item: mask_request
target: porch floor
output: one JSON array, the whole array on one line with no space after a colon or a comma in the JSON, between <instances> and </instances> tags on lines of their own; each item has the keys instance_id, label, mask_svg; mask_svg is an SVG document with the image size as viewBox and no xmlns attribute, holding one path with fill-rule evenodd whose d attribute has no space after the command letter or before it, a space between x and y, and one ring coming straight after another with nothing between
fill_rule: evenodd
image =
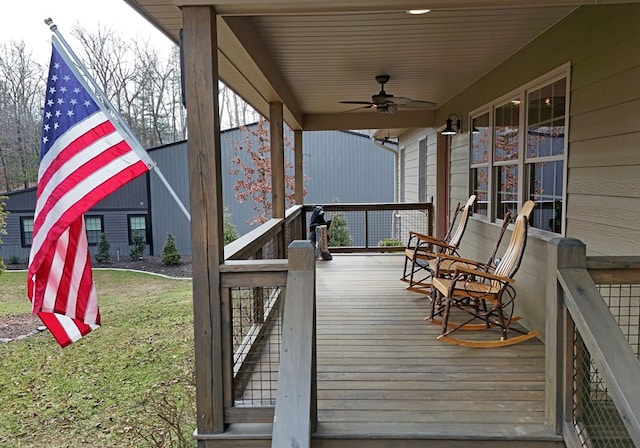
<instances>
[{"instance_id":1,"label":"porch floor","mask_svg":"<svg viewBox=\"0 0 640 448\"><path fill-rule=\"evenodd\" d=\"M497 447L565 447L563 440L544 425L545 375L544 345L536 339L509 347L482 349L454 346L438 341L439 327L423 320L428 312L428 299L423 295L406 290L406 284L400 280L404 258L398 254L374 254L364 255L336 254L331 261L316 262L318 427L313 436L313 448L398 447L462 448ZM209 437L206 447L231 446L269 447L272 428L270 424L233 424L225 433Z\"/></svg>"},{"instance_id":2,"label":"porch floor","mask_svg":"<svg viewBox=\"0 0 640 448\"><path fill-rule=\"evenodd\" d=\"M404 257L398 254L348 255L338 254L333 261L317 261L317 315L318 437L373 436L394 438L481 439L557 440L544 424L544 345L536 339L512 346L492 349L478 349L454 346L436 340L440 328L423 320L429 310L426 296L405 290L406 286L400 279Z\"/></svg>"}]
</instances>

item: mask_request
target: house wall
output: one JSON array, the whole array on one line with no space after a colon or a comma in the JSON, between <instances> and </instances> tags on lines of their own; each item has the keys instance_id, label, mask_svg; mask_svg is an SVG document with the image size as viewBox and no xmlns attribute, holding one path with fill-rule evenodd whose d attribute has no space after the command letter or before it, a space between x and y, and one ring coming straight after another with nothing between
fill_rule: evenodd
<instances>
[{"instance_id":1,"label":"house wall","mask_svg":"<svg viewBox=\"0 0 640 448\"><path fill-rule=\"evenodd\" d=\"M586 243L588 255L638 255L640 251L640 147L640 32L640 5L636 4L582 6L442 107L443 115L454 111L462 116L464 124L470 112L566 63L571 62L571 78L566 215L566 236L577 238ZM524 259L515 280L518 293L517 310L527 328L545 330L545 290L547 241L556 235L530 232ZM450 187L452 203L465 200L469 194L469 134L465 133L452 137ZM462 242L461 251L464 256L482 260L488 257L497 236L499 224L488 222L472 217ZM508 232L503 241L503 248L510 236Z\"/></svg>"},{"instance_id":2,"label":"house wall","mask_svg":"<svg viewBox=\"0 0 640 448\"><path fill-rule=\"evenodd\" d=\"M100 202L87 213L88 216L99 215L103 217L104 232L108 235L112 257L116 257L118 253L123 257L128 257L131 246L128 241L128 225L127 214L143 215L148 213L147 176L143 175L133 180L116 191ZM4 194L9 198L6 203L6 210L10 212L6 219L7 229L7 234L1 236L3 242L0 246L0 256L7 262L15 258L23 262L28 260L31 247L22 247L21 240L20 217L33 217L36 201L36 188L31 188L24 190ZM92 245L89 249L91 256L95 255L96 246ZM145 254L150 253L151 247L146 246Z\"/></svg>"}]
</instances>

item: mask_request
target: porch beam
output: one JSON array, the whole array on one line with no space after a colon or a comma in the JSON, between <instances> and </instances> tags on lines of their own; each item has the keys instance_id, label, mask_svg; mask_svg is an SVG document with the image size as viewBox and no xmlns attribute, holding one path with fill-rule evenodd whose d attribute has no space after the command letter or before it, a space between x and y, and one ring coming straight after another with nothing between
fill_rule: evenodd
<instances>
[{"instance_id":1,"label":"porch beam","mask_svg":"<svg viewBox=\"0 0 640 448\"><path fill-rule=\"evenodd\" d=\"M218 96L218 76L216 11L208 6L184 6L183 11L184 69L189 136L188 155L193 271L193 296L197 429L198 434L219 433L224 432L222 320L219 265L223 262L222 189L220 132Z\"/></svg>"}]
</instances>

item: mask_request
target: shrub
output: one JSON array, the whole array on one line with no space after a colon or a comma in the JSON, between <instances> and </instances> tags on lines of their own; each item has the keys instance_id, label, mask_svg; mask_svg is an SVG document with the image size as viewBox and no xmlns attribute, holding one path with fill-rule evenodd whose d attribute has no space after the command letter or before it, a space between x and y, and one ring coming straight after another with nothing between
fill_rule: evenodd
<instances>
[{"instance_id":1,"label":"shrub","mask_svg":"<svg viewBox=\"0 0 640 448\"><path fill-rule=\"evenodd\" d=\"M10 255L9 254L7 261L8 263L13 265L21 263L20 262L20 258L18 255L14 254Z\"/></svg>"},{"instance_id":2,"label":"shrub","mask_svg":"<svg viewBox=\"0 0 640 448\"><path fill-rule=\"evenodd\" d=\"M226 206L224 210L223 221L223 233L224 245L228 244L236 240L239 236L236 228L231 219L231 214Z\"/></svg>"},{"instance_id":3,"label":"shrub","mask_svg":"<svg viewBox=\"0 0 640 448\"><path fill-rule=\"evenodd\" d=\"M165 265L178 265L181 260L181 255L178 253L174 237L172 234L168 233L166 241L162 251L162 263Z\"/></svg>"},{"instance_id":4,"label":"shrub","mask_svg":"<svg viewBox=\"0 0 640 448\"><path fill-rule=\"evenodd\" d=\"M130 259L133 261L140 260L143 256L146 245L144 237L139 231L134 231L132 235L133 246L130 251Z\"/></svg>"},{"instance_id":5,"label":"shrub","mask_svg":"<svg viewBox=\"0 0 640 448\"><path fill-rule=\"evenodd\" d=\"M104 263L110 261L110 243L108 242L106 233L100 233L100 239L97 245L97 248L95 256L96 261L100 263Z\"/></svg>"},{"instance_id":6,"label":"shrub","mask_svg":"<svg viewBox=\"0 0 640 448\"><path fill-rule=\"evenodd\" d=\"M404 244L400 241L394 238L384 238L384 239L378 242L378 246L385 247L391 247L404 246Z\"/></svg>"},{"instance_id":7,"label":"shrub","mask_svg":"<svg viewBox=\"0 0 640 448\"><path fill-rule=\"evenodd\" d=\"M343 213L333 213L331 224L327 232L329 240L328 243L329 247L336 247L351 246L352 242L349 233L346 219Z\"/></svg>"}]
</instances>

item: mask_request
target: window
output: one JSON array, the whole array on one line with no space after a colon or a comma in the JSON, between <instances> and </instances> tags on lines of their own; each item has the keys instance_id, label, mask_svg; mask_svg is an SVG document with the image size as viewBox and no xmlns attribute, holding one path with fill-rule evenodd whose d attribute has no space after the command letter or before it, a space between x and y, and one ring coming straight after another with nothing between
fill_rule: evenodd
<instances>
[{"instance_id":1,"label":"window","mask_svg":"<svg viewBox=\"0 0 640 448\"><path fill-rule=\"evenodd\" d=\"M85 225L87 237L88 244L91 246L97 245L100 240L100 236L104 231L103 220L103 216L85 216Z\"/></svg>"},{"instance_id":2,"label":"window","mask_svg":"<svg viewBox=\"0 0 640 448\"><path fill-rule=\"evenodd\" d=\"M34 218L32 217L20 217L21 241L22 247L31 247L33 238Z\"/></svg>"},{"instance_id":3,"label":"window","mask_svg":"<svg viewBox=\"0 0 640 448\"><path fill-rule=\"evenodd\" d=\"M536 90L531 91L528 95L527 134L525 165L527 184L527 197L538 204L531 224L535 227L557 233L562 232L563 187L564 158L566 119L566 80L562 79Z\"/></svg>"},{"instance_id":4,"label":"window","mask_svg":"<svg viewBox=\"0 0 640 448\"><path fill-rule=\"evenodd\" d=\"M520 203L530 199L535 201L536 205L530 223L533 228L555 233L563 233L563 213L565 200L567 127L568 121L567 102L569 73L569 63L542 79L532 83L471 115L472 132L470 142L470 189L477 197L474 213L496 222L503 218L507 210L514 214L518 212Z\"/></svg>"},{"instance_id":5,"label":"window","mask_svg":"<svg viewBox=\"0 0 640 448\"><path fill-rule=\"evenodd\" d=\"M489 155L491 151L491 129L489 121L489 113L487 112L472 120L472 126L473 132L471 138L471 176L472 194L476 194L476 201L474 207L474 214L487 216L488 212L489 176Z\"/></svg>"},{"instance_id":6,"label":"window","mask_svg":"<svg viewBox=\"0 0 640 448\"><path fill-rule=\"evenodd\" d=\"M134 232L137 232L143 236L145 243L148 243L147 230L147 215L128 215L128 228L129 244L133 244L133 238Z\"/></svg>"}]
</instances>

